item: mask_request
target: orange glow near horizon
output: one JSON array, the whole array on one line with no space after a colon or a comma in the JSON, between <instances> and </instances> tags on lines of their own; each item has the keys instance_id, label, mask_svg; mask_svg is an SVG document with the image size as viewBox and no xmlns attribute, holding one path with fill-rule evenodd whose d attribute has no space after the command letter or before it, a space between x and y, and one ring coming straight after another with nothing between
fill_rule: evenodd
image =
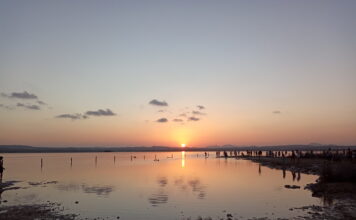
<instances>
[{"instance_id":1,"label":"orange glow near horizon","mask_svg":"<svg viewBox=\"0 0 356 220\"><path fill-rule=\"evenodd\" d=\"M75 147L104 146L116 147L125 146L159 146L180 147L182 151L186 148L202 147L229 144L236 145L287 145L291 143L307 144L317 142L322 144L335 143L346 145L351 145L356 142L355 134L356 123L345 125L336 126L337 121L335 118L329 122L323 122L323 118L318 118L318 123L310 124L314 119L303 115L306 121L300 116L291 119L292 116L280 115L270 118L264 115L259 115L256 120L249 117L226 120L215 112L211 109L208 117L196 122L190 122L183 125L170 123L165 124L157 123L143 123L116 117L109 120L96 118L89 120L73 121L55 119L51 120L41 120L41 114L27 117L28 112L2 111L0 127L0 144L11 145L22 145L60 147L77 146ZM53 117L48 113L44 112L47 118ZM345 117L341 121L347 121ZM335 125L334 127L328 125Z\"/></svg>"},{"instance_id":2,"label":"orange glow near horizon","mask_svg":"<svg viewBox=\"0 0 356 220\"><path fill-rule=\"evenodd\" d=\"M180 145L183 149L189 143L187 142L191 142L192 137L195 135L194 132L194 130L190 127L174 127L176 128L172 128L172 130L168 131L167 132L171 133L170 138Z\"/></svg>"}]
</instances>

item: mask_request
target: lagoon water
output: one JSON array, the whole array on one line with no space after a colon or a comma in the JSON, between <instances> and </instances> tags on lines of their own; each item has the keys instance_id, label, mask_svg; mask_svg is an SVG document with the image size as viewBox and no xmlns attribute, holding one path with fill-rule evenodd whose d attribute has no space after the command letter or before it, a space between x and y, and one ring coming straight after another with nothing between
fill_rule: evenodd
<instances>
[{"instance_id":1,"label":"lagoon water","mask_svg":"<svg viewBox=\"0 0 356 220\"><path fill-rule=\"evenodd\" d=\"M318 176L301 174L293 180L292 174L287 171L284 176L282 171L268 168L248 160L215 158L215 154L210 151L210 157L205 158L203 152L168 152L150 153L146 152L132 153L118 153L58 153L36 154L3 154L5 170L2 181L21 181L14 185L22 188L17 190L7 190L1 194L1 201L7 200L5 205L41 204L48 201L61 203L64 208L63 213L79 214L79 219L102 217L106 219L136 219L156 220L163 219L195 219L199 216L215 219L225 218L228 213L239 219L246 219L254 217L289 218L306 214L301 211L288 209L313 204L320 205L321 201L311 196L311 192L303 189L306 184L314 182ZM300 185L302 189L284 189L285 184ZM43 164L41 168L41 158L43 158ZM155 155L159 161L154 161ZM69 158L73 160L72 165Z\"/></svg>"}]
</instances>

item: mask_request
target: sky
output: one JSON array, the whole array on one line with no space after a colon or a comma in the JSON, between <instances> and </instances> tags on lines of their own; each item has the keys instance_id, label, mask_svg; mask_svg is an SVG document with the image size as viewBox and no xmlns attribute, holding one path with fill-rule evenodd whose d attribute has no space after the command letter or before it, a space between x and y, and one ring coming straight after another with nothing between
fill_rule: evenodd
<instances>
[{"instance_id":1,"label":"sky","mask_svg":"<svg viewBox=\"0 0 356 220\"><path fill-rule=\"evenodd\" d=\"M17 144L41 146L179 146L184 143L188 146L197 147L231 144L240 146L263 145L305 144L313 143L347 145L356 145L356 1L329 1L325 0L305 1L254 1L135 1L35 1L0 0L0 144Z\"/></svg>"}]
</instances>

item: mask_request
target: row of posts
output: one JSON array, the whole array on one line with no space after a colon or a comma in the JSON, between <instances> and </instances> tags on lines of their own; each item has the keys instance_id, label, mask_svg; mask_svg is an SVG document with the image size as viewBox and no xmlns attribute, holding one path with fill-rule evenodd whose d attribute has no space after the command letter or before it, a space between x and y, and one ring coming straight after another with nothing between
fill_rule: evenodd
<instances>
[{"instance_id":1,"label":"row of posts","mask_svg":"<svg viewBox=\"0 0 356 220\"><path fill-rule=\"evenodd\" d=\"M40 159L40 164L42 170L44 164L43 162L43 158ZM73 163L73 159L71 156L70 161L70 165L72 168ZM130 158L131 162L133 159L136 159L136 156L132 156L131 154ZM98 158L99 157L95 156L95 165L97 165ZM114 165L116 162L116 156L113 157ZM143 157L144 161L146 159L145 154ZM172 156L173 158L173 155Z\"/></svg>"}]
</instances>

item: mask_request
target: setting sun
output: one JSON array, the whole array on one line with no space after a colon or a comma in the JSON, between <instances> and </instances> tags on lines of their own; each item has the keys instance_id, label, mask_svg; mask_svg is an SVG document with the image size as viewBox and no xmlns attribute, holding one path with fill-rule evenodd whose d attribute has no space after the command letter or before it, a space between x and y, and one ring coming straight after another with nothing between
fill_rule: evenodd
<instances>
[{"instance_id":1,"label":"setting sun","mask_svg":"<svg viewBox=\"0 0 356 220\"><path fill-rule=\"evenodd\" d=\"M356 219L356 0L244 1L240 0L204 1L107 1L103 4L88 3L88 0L30 1L0 0L0 187L0 219L123 219L127 220L206 219Z\"/></svg>"}]
</instances>

